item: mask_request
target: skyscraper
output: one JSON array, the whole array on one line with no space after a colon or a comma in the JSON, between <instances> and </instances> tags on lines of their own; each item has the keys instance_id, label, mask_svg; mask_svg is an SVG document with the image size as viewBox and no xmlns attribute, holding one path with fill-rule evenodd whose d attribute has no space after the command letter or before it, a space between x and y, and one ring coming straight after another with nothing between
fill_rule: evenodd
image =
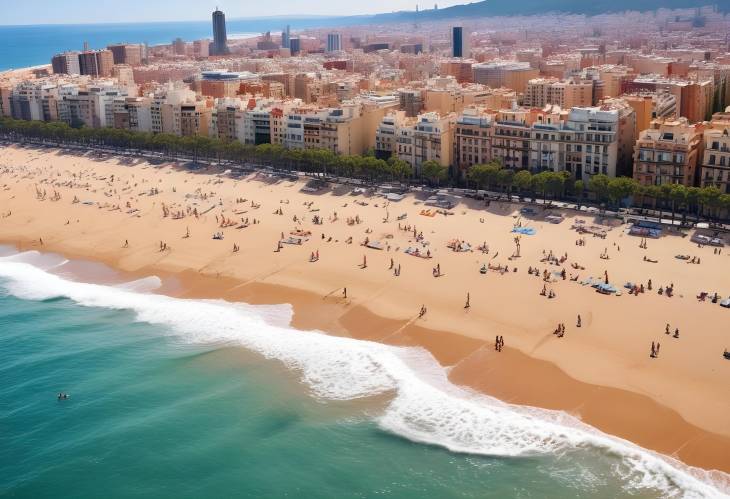
<instances>
[{"instance_id":1,"label":"skyscraper","mask_svg":"<svg viewBox=\"0 0 730 499\"><path fill-rule=\"evenodd\" d=\"M290 38L289 43L290 41L290 49L291 55L296 55L300 53L301 49L301 47L300 38L296 37L297 38Z\"/></svg>"},{"instance_id":2,"label":"skyscraper","mask_svg":"<svg viewBox=\"0 0 730 499\"><path fill-rule=\"evenodd\" d=\"M281 40L281 44L282 48L290 48L290 27L288 24L283 32L282 30Z\"/></svg>"},{"instance_id":3,"label":"skyscraper","mask_svg":"<svg viewBox=\"0 0 730 499\"><path fill-rule=\"evenodd\" d=\"M213 55L225 55L229 53L229 50L227 44L227 40L225 18L225 14L217 9L212 13L213 31L214 39L213 46L211 51Z\"/></svg>"},{"instance_id":4,"label":"skyscraper","mask_svg":"<svg viewBox=\"0 0 730 499\"><path fill-rule=\"evenodd\" d=\"M460 58L465 57L469 57L469 52L468 41L467 37L464 33L463 27L456 26L452 28L452 57L456 57Z\"/></svg>"},{"instance_id":5,"label":"skyscraper","mask_svg":"<svg viewBox=\"0 0 730 499\"><path fill-rule=\"evenodd\" d=\"M331 33L327 35L327 52L334 52L342 50L342 35L338 33Z\"/></svg>"}]
</instances>

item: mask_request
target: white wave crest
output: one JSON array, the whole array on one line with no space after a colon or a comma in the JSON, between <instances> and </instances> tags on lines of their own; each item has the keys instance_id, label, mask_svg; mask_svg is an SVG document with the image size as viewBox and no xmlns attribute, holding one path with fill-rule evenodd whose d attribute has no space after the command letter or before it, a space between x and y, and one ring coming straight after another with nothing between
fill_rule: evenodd
<instances>
[{"instance_id":1,"label":"white wave crest","mask_svg":"<svg viewBox=\"0 0 730 499\"><path fill-rule=\"evenodd\" d=\"M315 396L332 400L345 400L392 393L392 398L378 422L382 428L414 441L442 446L453 451L495 456L520 456L558 454L581 449L599 451L616 457L616 470L631 487L659 489L666 497L727 497L727 475L687 466L673 459L650 452L624 440L606 435L562 412L515 406L452 385L447 379L446 372L427 351L327 335L318 331L303 332L287 327L291 318L291 306L255 306L215 300L186 300L139 292L138 286L108 286L70 281L28 263L28 258L0 257L0 279L7 290L19 298L36 300L65 297L85 306L134 311L139 321L168 326L164 329L186 342L239 344L272 359L277 359L300 374Z\"/></svg>"},{"instance_id":2,"label":"white wave crest","mask_svg":"<svg viewBox=\"0 0 730 499\"><path fill-rule=\"evenodd\" d=\"M45 270L49 270L60 267L69 262L69 260L60 255L52 253L43 253L33 250L15 253L2 257L2 261L26 263L38 268Z\"/></svg>"}]
</instances>

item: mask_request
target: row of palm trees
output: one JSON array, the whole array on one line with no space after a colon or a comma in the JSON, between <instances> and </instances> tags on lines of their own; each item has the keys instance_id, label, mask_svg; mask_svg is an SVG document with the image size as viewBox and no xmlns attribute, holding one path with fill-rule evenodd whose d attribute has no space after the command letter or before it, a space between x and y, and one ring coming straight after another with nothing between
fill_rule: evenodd
<instances>
[{"instance_id":1,"label":"row of palm trees","mask_svg":"<svg viewBox=\"0 0 730 499\"><path fill-rule=\"evenodd\" d=\"M118 128L76 128L62 122L27 121L3 117L0 121L0 136L13 141L33 140L48 142L61 146L71 144L92 147L102 146L119 150L145 151L159 153L170 159L185 157L198 161L218 161L227 160L241 164L252 163L288 170L361 179L370 182L391 181L428 183L437 186L449 179L449 169L434 161L426 161L416 171L406 162L393 156L387 160L377 158L372 154L345 156L326 149L288 149L279 144L252 145L201 136L180 136L163 133L136 132ZM590 176L590 181L574 180L570 173L566 172L515 170L503 167L498 160L485 164L474 165L468 171L465 179L469 187L491 190L497 189L508 195L515 193L530 193L544 198L585 200L589 197L601 203L617 206L631 201L637 206L671 210L673 219L676 212L713 217L730 214L730 195L723 193L716 187L689 187L674 184L655 186L645 186L628 177L610 178L602 174ZM451 180L458 183L460 175L452 173Z\"/></svg>"}]
</instances>

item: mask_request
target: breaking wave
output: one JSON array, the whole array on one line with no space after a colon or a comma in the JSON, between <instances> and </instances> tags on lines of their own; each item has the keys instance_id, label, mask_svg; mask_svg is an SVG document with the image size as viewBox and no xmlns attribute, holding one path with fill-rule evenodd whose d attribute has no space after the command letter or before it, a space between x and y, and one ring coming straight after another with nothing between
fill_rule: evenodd
<instances>
[{"instance_id":1,"label":"breaking wave","mask_svg":"<svg viewBox=\"0 0 730 499\"><path fill-rule=\"evenodd\" d=\"M152 277L124 285L110 286L72 281L47 271L64 263L58 258L49 259L35 251L0 258L0 279L4 288L18 298L33 300L67 298L83 306L132 311L138 321L165 326L164 330L185 342L200 344L236 344L282 362L300 375L315 397L330 400L349 400L383 394L393 395L377 421L381 428L413 441L441 446L455 452L511 457L553 455L582 450L599 452L615 460L614 470L631 489L657 489L666 497L728 497L728 475L687 466L671 458L651 452L624 440L607 435L562 412L510 405L453 385L448 381L446 372L428 352L419 348L399 347L329 335L316 331L300 331L289 327L292 311L290 306L258 306L214 300L189 300L147 293L159 286L159 279Z\"/></svg>"}]
</instances>

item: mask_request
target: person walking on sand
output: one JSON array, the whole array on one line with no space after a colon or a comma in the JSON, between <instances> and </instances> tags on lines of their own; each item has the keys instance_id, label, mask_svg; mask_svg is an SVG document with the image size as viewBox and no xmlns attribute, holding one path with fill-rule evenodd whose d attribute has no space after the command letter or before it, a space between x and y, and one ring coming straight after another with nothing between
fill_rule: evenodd
<instances>
[{"instance_id":1,"label":"person walking on sand","mask_svg":"<svg viewBox=\"0 0 730 499\"><path fill-rule=\"evenodd\" d=\"M577 318L577 322L576 326L579 328L581 327L582 323L582 322L580 314L578 314Z\"/></svg>"},{"instance_id":2,"label":"person walking on sand","mask_svg":"<svg viewBox=\"0 0 730 499\"><path fill-rule=\"evenodd\" d=\"M347 299L347 289L345 286L343 289L343 298Z\"/></svg>"},{"instance_id":3,"label":"person walking on sand","mask_svg":"<svg viewBox=\"0 0 730 499\"><path fill-rule=\"evenodd\" d=\"M470 307L470 294L471 293L467 292L466 302L464 307L465 309L469 309Z\"/></svg>"},{"instance_id":4,"label":"person walking on sand","mask_svg":"<svg viewBox=\"0 0 730 499\"><path fill-rule=\"evenodd\" d=\"M668 335L670 334L670 326L668 322L665 327L665 334Z\"/></svg>"},{"instance_id":5,"label":"person walking on sand","mask_svg":"<svg viewBox=\"0 0 730 499\"><path fill-rule=\"evenodd\" d=\"M679 329L677 328L675 328L675 331L673 337L675 338L679 338Z\"/></svg>"}]
</instances>

